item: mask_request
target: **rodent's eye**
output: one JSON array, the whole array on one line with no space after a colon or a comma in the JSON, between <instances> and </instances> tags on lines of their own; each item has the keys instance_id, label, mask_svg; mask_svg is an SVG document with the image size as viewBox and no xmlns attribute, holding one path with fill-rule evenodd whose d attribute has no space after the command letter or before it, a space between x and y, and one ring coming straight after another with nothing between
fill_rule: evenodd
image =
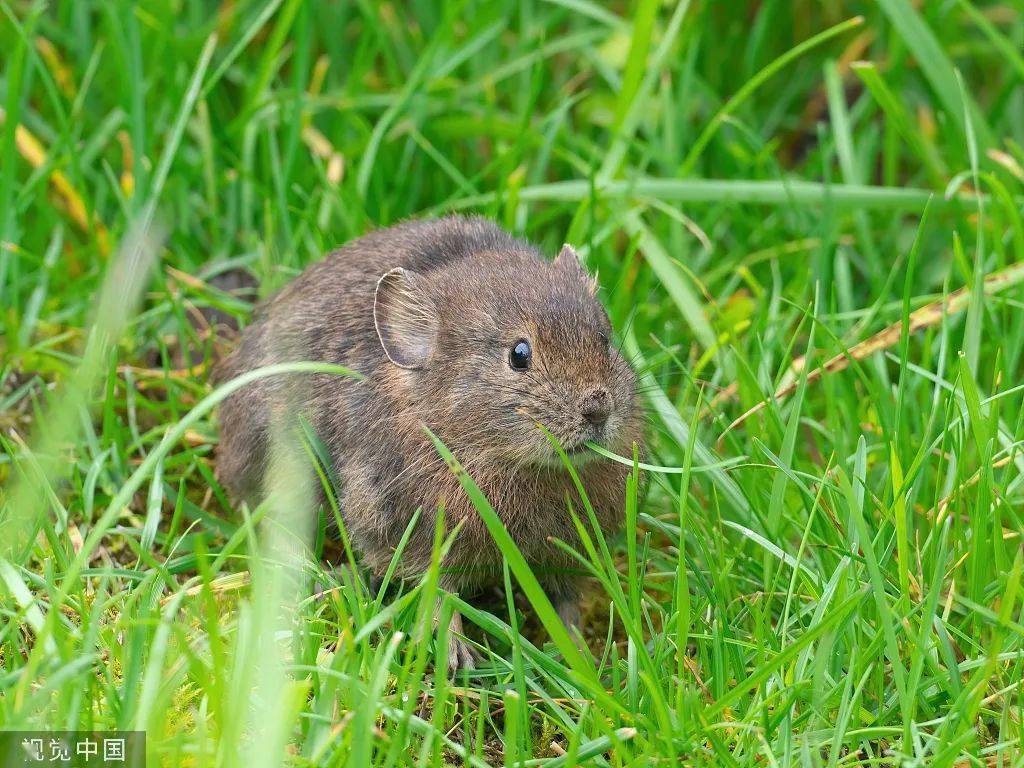
<instances>
[{"instance_id":1,"label":"rodent's eye","mask_svg":"<svg viewBox=\"0 0 1024 768\"><path fill-rule=\"evenodd\" d=\"M509 354L509 364L513 369L520 370L525 370L529 368L532 357L532 349L530 343L524 339L519 339L512 347Z\"/></svg>"}]
</instances>

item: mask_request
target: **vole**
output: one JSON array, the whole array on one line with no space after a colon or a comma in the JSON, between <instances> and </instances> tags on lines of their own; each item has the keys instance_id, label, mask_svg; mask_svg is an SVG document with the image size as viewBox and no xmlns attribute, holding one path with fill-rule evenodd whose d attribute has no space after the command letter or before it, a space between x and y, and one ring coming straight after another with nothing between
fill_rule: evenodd
<instances>
[{"instance_id":1,"label":"vole","mask_svg":"<svg viewBox=\"0 0 1024 768\"><path fill-rule=\"evenodd\" d=\"M422 514L401 557L399 573L405 577L421 574L430 564L436 512L443 502L447 530L461 527L442 565L441 585L454 592L467 591L501 580L501 557L482 520L424 430L426 426L446 444L483 491L549 593L564 623L578 624L579 578L566 572L575 565L552 540L579 545L568 502L586 519L572 479L539 423L557 439L572 460L604 532L616 531L623 517L627 467L593 453L584 443L592 441L626 457L643 438L635 375L612 341L610 321L596 294L597 286L569 245L549 261L537 249L482 218L451 216L436 220L408 222L366 234L313 264L260 308L218 374L223 380L267 364L306 359L341 364L363 375L363 379L318 374L299 377L301 386L285 387L268 378L250 384L224 401L220 410L219 478L233 495L253 503L261 499L273 415L287 396L326 445L340 481L339 498L343 524L367 567L383 574L417 508ZM451 668L472 667L475 653L462 634L461 618L456 613L449 631Z\"/></svg>"}]
</instances>

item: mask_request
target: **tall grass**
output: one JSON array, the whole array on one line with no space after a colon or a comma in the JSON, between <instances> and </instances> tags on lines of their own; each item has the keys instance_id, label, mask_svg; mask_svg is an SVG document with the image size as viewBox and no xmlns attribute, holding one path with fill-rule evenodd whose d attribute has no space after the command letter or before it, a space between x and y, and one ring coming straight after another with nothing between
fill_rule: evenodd
<instances>
[{"instance_id":1,"label":"tall grass","mask_svg":"<svg viewBox=\"0 0 1024 768\"><path fill-rule=\"evenodd\" d=\"M1024 217L1024 11L1014 2L593 3L588 0L382 3L15 0L0 6L0 728L146 729L151 765L920 765L1022 766L1024 502ZM625 532L607 537L592 529L588 507L566 509L584 534L578 565L592 576L582 648L574 644L471 477L459 476L506 557L505 593L472 604L437 587L447 531L437 527L435 564L420 580L373 589L328 532L337 504L315 514L282 468L283 492L255 510L233 505L215 478L216 406L240 381L213 390L207 372L224 345L197 317L207 307L247 322L255 296L227 294L208 283L216 273L243 266L259 278L262 298L335 245L399 219L457 210L480 212L553 252L574 242L598 278L618 337L639 372L651 449L631 474ZM456 609L483 658L476 677L448 674L443 633ZM334 487L315 434L284 460L314 468L316 481ZM253 375L328 371L303 364Z\"/></svg>"}]
</instances>

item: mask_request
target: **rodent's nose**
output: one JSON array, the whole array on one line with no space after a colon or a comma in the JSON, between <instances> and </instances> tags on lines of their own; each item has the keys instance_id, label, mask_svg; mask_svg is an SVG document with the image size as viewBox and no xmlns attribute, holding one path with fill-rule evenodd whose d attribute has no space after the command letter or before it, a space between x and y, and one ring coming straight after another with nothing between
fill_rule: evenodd
<instances>
[{"instance_id":1,"label":"rodent's nose","mask_svg":"<svg viewBox=\"0 0 1024 768\"><path fill-rule=\"evenodd\" d=\"M597 428L603 427L611 414L611 398L609 392L603 388L595 388L585 395L582 403L581 414L588 423Z\"/></svg>"}]
</instances>

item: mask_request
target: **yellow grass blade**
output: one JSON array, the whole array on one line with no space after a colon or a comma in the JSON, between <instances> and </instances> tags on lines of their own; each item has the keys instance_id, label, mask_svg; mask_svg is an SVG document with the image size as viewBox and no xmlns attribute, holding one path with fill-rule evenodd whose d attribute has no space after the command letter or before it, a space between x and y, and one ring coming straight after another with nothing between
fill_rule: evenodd
<instances>
[{"instance_id":1,"label":"yellow grass blade","mask_svg":"<svg viewBox=\"0 0 1024 768\"><path fill-rule=\"evenodd\" d=\"M84 233L93 235L101 254L106 257L110 251L109 237L106 227L95 217L90 218L87 208L82 198L64 174L57 170L52 170L49 175L49 181L63 211L72 222ZM47 152L43 145L27 128L19 124L15 129L15 144L20 155L34 168L38 169L47 162ZM6 111L0 107L0 126L6 121Z\"/></svg>"},{"instance_id":2,"label":"yellow grass blade","mask_svg":"<svg viewBox=\"0 0 1024 768\"><path fill-rule=\"evenodd\" d=\"M902 331L902 320L886 328L842 353L835 356L807 375L807 383L811 384L828 373L840 371L848 367L851 362L863 359L876 352L892 347L899 341ZM929 303L909 315L909 332L913 333L924 328L937 325L945 316L959 312L966 308L970 297L970 291L965 286L934 302ZM758 403L733 421L720 436L720 440L729 432L766 407L770 402L779 400L793 393L797 389L799 375L807 364L806 356L800 356L793 361L782 382L772 397ZM985 277L983 291L984 295L991 295L1011 286L1024 282L1024 262L1019 262ZM712 405L725 399L735 396L737 388L734 383L721 392Z\"/></svg>"}]
</instances>

